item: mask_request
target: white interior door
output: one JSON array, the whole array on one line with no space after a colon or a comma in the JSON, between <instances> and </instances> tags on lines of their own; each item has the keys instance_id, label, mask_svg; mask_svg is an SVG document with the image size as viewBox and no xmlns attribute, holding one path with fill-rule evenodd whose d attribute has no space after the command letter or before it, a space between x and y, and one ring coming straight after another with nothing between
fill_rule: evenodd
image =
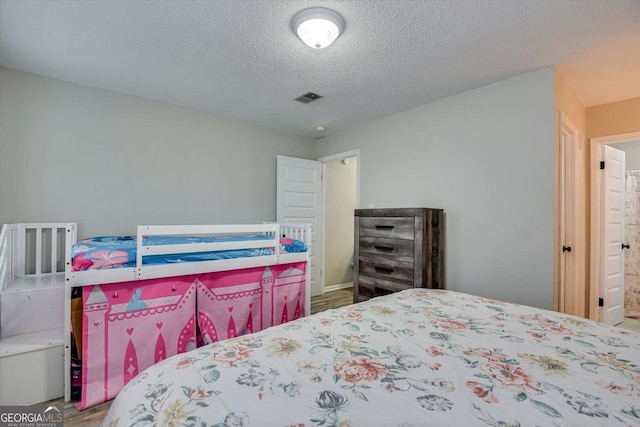
<instances>
[{"instance_id":1,"label":"white interior door","mask_svg":"<svg viewBox=\"0 0 640 427\"><path fill-rule=\"evenodd\" d=\"M557 114L559 118L559 153L560 159L559 186L558 251L559 257L557 295L556 306L559 311L583 317L587 315L587 289L585 274L585 255L586 237L584 232L586 216L584 208L584 186L583 167L584 163L579 143L580 139L579 129L566 114L561 111Z\"/></svg>"},{"instance_id":2,"label":"white interior door","mask_svg":"<svg viewBox=\"0 0 640 427\"><path fill-rule=\"evenodd\" d=\"M561 172L560 177L560 237L561 251L560 264L559 311L570 314L584 316L584 304L579 304L586 299L581 293L577 281L576 240L575 168L574 160L575 156L575 141L566 134L561 132L560 139Z\"/></svg>"},{"instance_id":3,"label":"white interior door","mask_svg":"<svg viewBox=\"0 0 640 427\"><path fill-rule=\"evenodd\" d=\"M277 156L277 187L276 222L286 222L311 224L310 266L311 270L311 296L323 295L322 264L323 251L322 246L323 233L322 226L322 163L317 161L283 156Z\"/></svg>"},{"instance_id":4,"label":"white interior door","mask_svg":"<svg viewBox=\"0 0 640 427\"><path fill-rule=\"evenodd\" d=\"M602 322L608 324L618 324L624 320L624 258L622 246L625 236L624 189L625 153L608 145L602 145L602 159L604 159L604 172L602 200L603 211L602 212L603 224L601 268L602 274L599 305L602 309Z\"/></svg>"}]
</instances>

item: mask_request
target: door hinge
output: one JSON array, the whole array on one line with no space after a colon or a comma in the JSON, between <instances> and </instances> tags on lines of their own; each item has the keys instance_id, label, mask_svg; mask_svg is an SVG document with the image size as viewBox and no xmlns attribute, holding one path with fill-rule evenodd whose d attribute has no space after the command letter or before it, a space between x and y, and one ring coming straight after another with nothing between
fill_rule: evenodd
<instances>
[{"instance_id":1,"label":"door hinge","mask_svg":"<svg viewBox=\"0 0 640 427\"><path fill-rule=\"evenodd\" d=\"M600 168L601 170L605 169L605 163L606 162L602 161L600 163Z\"/></svg>"},{"instance_id":2,"label":"door hinge","mask_svg":"<svg viewBox=\"0 0 640 427\"><path fill-rule=\"evenodd\" d=\"M603 298L599 298L598 301L598 305L599 307L603 307L604 306L604 302Z\"/></svg>"}]
</instances>

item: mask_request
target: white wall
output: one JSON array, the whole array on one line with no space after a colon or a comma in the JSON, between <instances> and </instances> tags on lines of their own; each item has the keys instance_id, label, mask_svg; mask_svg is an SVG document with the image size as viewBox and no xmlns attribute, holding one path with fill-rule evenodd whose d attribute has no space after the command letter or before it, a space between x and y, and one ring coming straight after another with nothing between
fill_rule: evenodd
<instances>
[{"instance_id":1,"label":"white wall","mask_svg":"<svg viewBox=\"0 0 640 427\"><path fill-rule=\"evenodd\" d=\"M444 208L446 212L446 288L546 308L553 309L554 116L554 77L553 68L549 67L504 81L466 92L329 136L316 143L319 157L360 148L360 207L431 207Z\"/></svg>"},{"instance_id":2,"label":"white wall","mask_svg":"<svg viewBox=\"0 0 640 427\"><path fill-rule=\"evenodd\" d=\"M329 286L353 282L353 271L351 264L353 258L354 242L354 211L356 207L357 181L357 157L351 157L346 164L341 160L325 163L325 255L325 286Z\"/></svg>"},{"instance_id":3,"label":"white wall","mask_svg":"<svg viewBox=\"0 0 640 427\"><path fill-rule=\"evenodd\" d=\"M134 233L137 224L247 223L275 219L276 154L316 159L314 141L303 137L162 103L46 78L22 72L0 68L0 223L40 221L75 221L79 223L79 236Z\"/></svg>"},{"instance_id":4,"label":"white wall","mask_svg":"<svg viewBox=\"0 0 640 427\"><path fill-rule=\"evenodd\" d=\"M78 221L81 236L133 232L137 223L228 223L253 222L275 219L275 158L277 154L313 159L360 148L360 207L400 207L423 206L446 209L446 288L548 308L553 306L552 266L553 252L553 186L554 92L553 71L550 67L464 93L335 134L315 143L305 138L188 109L0 68L0 222L49 221Z\"/></svg>"},{"instance_id":5,"label":"white wall","mask_svg":"<svg viewBox=\"0 0 640 427\"><path fill-rule=\"evenodd\" d=\"M640 140L630 141L621 143L611 144L612 148L618 149L625 152L625 167L626 171L636 171L640 170Z\"/></svg>"}]
</instances>

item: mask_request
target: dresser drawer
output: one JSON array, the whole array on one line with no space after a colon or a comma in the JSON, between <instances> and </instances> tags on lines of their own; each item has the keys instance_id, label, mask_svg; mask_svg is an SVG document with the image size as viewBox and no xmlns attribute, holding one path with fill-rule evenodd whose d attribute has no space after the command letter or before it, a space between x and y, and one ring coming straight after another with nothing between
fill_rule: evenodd
<instances>
[{"instance_id":1,"label":"dresser drawer","mask_svg":"<svg viewBox=\"0 0 640 427\"><path fill-rule=\"evenodd\" d=\"M414 262L414 240L398 239L392 239L372 237L361 237L359 243L359 255L367 257L381 257L403 262Z\"/></svg>"},{"instance_id":2,"label":"dresser drawer","mask_svg":"<svg viewBox=\"0 0 640 427\"><path fill-rule=\"evenodd\" d=\"M354 302L361 301L378 296L411 288L444 288L443 266L444 244L444 211L439 209L417 207L413 208L388 208L354 209Z\"/></svg>"},{"instance_id":3,"label":"dresser drawer","mask_svg":"<svg viewBox=\"0 0 640 427\"><path fill-rule=\"evenodd\" d=\"M367 300L379 296L391 294L395 292L395 291L389 289L378 287L372 288L364 286L359 286L358 291L358 302L366 301Z\"/></svg>"},{"instance_id":4,"label":"dresser drawer","mask_svg":"<svg viewBox=\"0 0 640 427\"><path fill-rule=\"evenodd\" d=\"M395 282L363 276L359 276L358 283L359 284L358 289L359 295L371 297L383 295L400 291L414 287L412 285Z\"/></svg>"},{"instance_id":5,"label":"dresser drawer","mask_svg":"<svg viewBox=\"0 0 640 427\"><path fill-rule=\"evenodd\" d=\"M403 281L413 285L414 267L413 263L403 262L380 258L359 257L359 274L391 281Z\"/></svg>"},{"instance_id":6,"label":"dresser drawer","mask_svg":"<svg viewBox=\"0 0 640 427\"><path fill-rule=\"evenodd\" d=\"M415 221L413 217L361 217L359 221L359 236L376 237L396 239L403 239L414 240L414 235Z\"/></svg>"}]
</instances>

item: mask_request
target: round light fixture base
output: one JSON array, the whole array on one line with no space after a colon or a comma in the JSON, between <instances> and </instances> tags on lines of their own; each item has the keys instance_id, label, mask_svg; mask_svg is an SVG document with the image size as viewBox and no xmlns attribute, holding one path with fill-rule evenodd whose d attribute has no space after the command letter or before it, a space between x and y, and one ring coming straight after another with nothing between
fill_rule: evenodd
<instances>
[{"instance_id":1,"label":"round light fixture base","mask_svg":"<svg viewBox=\"0 0 640 427\"><path fill-rule=\"evenodd\" d=\"M301 11L296 14L291 21L292 29L305 44L315 49L321 49L326 47L333 43L343 31L345 27L345 22L342 16L332 10L324 8L310 8Z\"/></svg>"}]
</instances>

